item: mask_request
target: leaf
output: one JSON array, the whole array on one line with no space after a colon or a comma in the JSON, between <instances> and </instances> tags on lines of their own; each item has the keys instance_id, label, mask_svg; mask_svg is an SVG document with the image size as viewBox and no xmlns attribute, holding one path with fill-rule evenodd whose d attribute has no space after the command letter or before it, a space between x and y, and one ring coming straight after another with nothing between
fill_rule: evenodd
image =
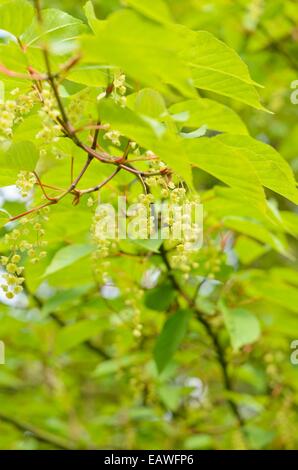
<instances>
[{"instance_id":1,"label":"leaf","mask_svg":"<svg viewBox=\"0 0 298 470\"><path fill-rule=\"evenodd\" d=\"M249 311L241 308L233 309L228 308L222 304L221 308L226 326L229 333L231 342L234 349L237 350L243 346L253 343L259 339L261 332L259 322L255 315Z\"/></svg>"},{"instance_id":2,"label":"leaf","mask_svg":"<svg viewBox=\"0 0 298 470\"><path fill-rule=\"evenodd\" d=\"M0 166L4 168L12 169L17 170L24 170L33 171L36 165L39 158L39 154L37 149L33 143L29 141L21 141L19 142L15 142L11 144L8 150L0 149Z\"/></svg>"},{"instance_id":3,"label":"leaf","mask_svg":"<svg viewBox=\"0 0 298 470\"><path fill-rule=\"evenodd\" d=\"M28 47L37 46L46 41L48 42L57 44L77 38L81 34L87 31L87 28L82 21L58 9L51 8L49 9L42 10L42 14L43 22L42 31L40 30L40 26L37 19L35 17L31 24L22 36L22 42Z\"/></svg>"},{"instance_id":4,"label":"leaf","mask_svg":"<svg viewBox=\"0 0 298 470\"><path fill-rule=\"evenodd\" d=\"M250 264L259 258L263 255L268 252L268 248L254 241L249 238L243 236L239 236L237 240L235 247L235 251L241 263L246 264Z\"/></svg>"},{"instance_id":5,"label":"leaf","mask_svg":"<svg viewBox=\"0 0 298 470\"><path fill-rule=\"evenodd\" d=\"M96 24L97 20L92 2L92 1L88 0L83 9L89 25L93 31L96 29Z\"/></svg>"},{"instance_id":6,"label":"leaf","mask_svg":"<svg viewBox=\"0 0 298 470\"><path fill-rule=\"evenodd\" d=\"M106 87L108 84L108 76L106 71L102 67L94 65L83 65L77 67L69 72L67 78L72 81L78 83L86 85L92 87Z\"/></svg>"},{"instance_id":7,"label":"leaf","mask_svg":"<svg viewBox=\"0 0 298 470\"><path fill-rule=\"evenodd\" d=\"M169 112L175 115L180 115L181 113L188 112L187 117L183 122L183 126L186 126L195 128L200 127L205 124L210 129L223 132L228 132L234 134L247 134L248 132L244 124L236 113L228 107L209 99L198 98L194 100L183 101L173 105L169 108Z\"/></svg>"},{"instance_id":8,"label":"leaf","mask_svg":"<svg viewBox=\"0 0 298 470\"><path fill-rule=\"evenodd\" d=\"M72 303L78 299L78 298L87 293L91 286L89 284L87 285L80 286L76 288L63 290L59 291L48 299L43 305L41 312L43 316L47 315L58 310L66 304Z\"/></svg>"},{"instance_id":9,"label":"leaf","mask_svg":"<svg viewBox=\"0 0 298 470\"><path fill-rule=\"evenodd\" d=\"M8 31L16 37L20 37L23 32L27 29L32 20L34 13L33 7L28 0L11 0L0 5L1 29Z\"/></svg>"},{"instance_id":10,"label":"leaf","mask_svg":"<svg viewBox=\"0 0 298 470\"><path fill-rule=\"evenodd\" d=\"M235 51L208 32L202 31L190 34L192 43L184 53L188 64L192 69L192 74L195 86L198 88L211 91L231 98L240 101L257 109L264 109L260 103L258 94L255 89L256 84L251 78L247 67Z\"/></svg>"},{"instance_id":11,"label":"leaf","mask_svg":"<svg viewBox=\"0 0 298 470\"><path fill-rule=\"evenodd\" d=\"M240 217L233 216L229 216L224 218L224 225L229 228L237 232L239 232L254 238L259 241L268 245L276 251L281 254L285 256L290 257L290 253L288 251L288 244L286 238L280 234L276 234L272 233L265 227L257 221L247 219Z\"/></svg>"},{"instance_id":12,"label":"leaf","mask_svg":"<svg viewBox=\"0 0 298 470\"><path fill-rule=\"evenodd\" d=\"M0 81L0 101L4 101L5 95L5 89L3 81Z\"/></svg>"},{"instance_id":13,"label":"leaf","mask_svg":"<svg viewBox=\"0 0 298 470\"><path fill-rule=\"evenodd\" d=\"M102 327L102 320L82 320L70 325L65 327L60 330L57 336L56 342L56 346L55 350L57 354L61 354L73 348L83 342L94 336L98 335Z\"/></svg>"},{"instance_id":14,"label":"leaf","mask_svg":"<svg viewBox=\"0 0 298 470\"><path fill-rule=\"evenodd\" d=\"M169 86L175 87L179 92L188 97L196 96L190 81L191 74L180 55L183 38L180 32L165 25L158 25L130 10L120 10L112 14L104 21L92 21L92 25L95 31L95 36L86 36L82 38L82 52L86 62L109 64L119 67L134 79L146 85L166 92Z\"/></svg>"},{"instance_id":15,"label":"leaf","mask_svg":"<svg viewBox=\"0 0 298 470\"><path fill-rule=\"evenodd\" d=\"M165 130L161 123L152 119L147 119L142 115L136 113L128 108L122 108L110 100L104 100L99 103L99 115L103 122L109 122L114 128L118 130L127 137L137 142L142 146L149 149L158 137L164 134Z\"/></svg>"},{"instance_id":16,"label":"leaf","mask_svg":"<svg viewBox=\"0 0 298 470\"><path fill-rule=\"evenodd\" d=\"M171 14L169 9L165 1L161 0L154 0L154 6L151 0L142 0L141 2L138 0L125 0L125 4L132 7L136 10L150 19L163 23L171 22L172 20Z\"/></svg>"},{"instance_id":17,"label":"leaf","mask_svg":"<svg viewBox=\"0 0 298 470\"><path fill-rule=\"evenodd\" d=\"M259 179L262 185L289 199L291 201L297 204L298 202L298 192L293 172L290 166L274 148L249 136L238 136L223 135L215 137L217 140L234 149L240 150L250 162L256 171Z\"/></svg>"},{"instance_id":18,"label":"leaf","mask_svg":"<svg viewBox=\"0 0 298 470\"><path fill-rule=\"evenodd\" d=\"M214 444L212 436L211 436L207 434L195 434L186 438L184 442L183 448L191 450L210 450L214 448Z\"/></svg>"},{"instance_id":19,"label":"leaf","mask_svg":"<svg viewBox=\"0 0 298 470\"><path fill-rule=\"evenodd\" d=\"M205 171L212 174L219 179L229 185L242 191L253 200L259 199L260 200L265 196L261 186L267 187L272 190L294 202L298 202L298 194L293 173L287 162L271 147L248 136L234 136L226 134L224 135L219 135L213 138L204 138L189 142L188 151L191 163L196 164ZM252 194L255 190L255 196Z\"/></svg>"},{"instance_id":20,"label":"leaf","mask_svg":"<svg viewBox=\"0 0 298 470\"><path fill-rule=\"evenodd\" d=\"M174 385L164 385L158 388L158 394L162 402L164 403L165 407L169 409L170 411L174 412L178 409L180 404L181 404L182 393L181 392L181 388L178 387Z\"/></svg>"},{"instance_id":21,"label":"leaf","mask_svg":"<svg viewBox=\"0 0 298 470\"><path fill-rule=\"evenodd\" d=\"M67 267L71 265L77 261L85 257L91 253L93 249L93 247L89 245L82 245L74 244L69 246L64 247L58 251L57 251L52 260L50 264L47 268L45 272L44 277L50 275Z\"/></svg>"},{"instance_id":22,"label":"leaf","mask_svg":"<svg viewBox=\"0 0 298 470\"><path fill-rule=\"evenodd\" d=\"M133 99L134 103L134 109L137 113L152 117L152 118L157 119L164 113L168 112L167 111L164 99L160 93L153 89L148 88L144 88L134 95ZM131 98L132 94L128 97Z\"/></svg>"},{"instance_id":23,"label":"leaf","mask_svg":"<svg viewBox=\"0 0 298 470\"><path fill-rule=\"evenodd\" d=\"M282 281L274 280L270 275L268 279L268 274L260 272L252 275L249 280L245 284L246 290L253 296L258 296L265 299L271 303L275 303L291 311L291 312L298 313L298 293L297 288Z\"/></svg>"},{"instance_id":24,"label":"leaf","mask_svg":"<svg viewBox=\"0 0 298 470\"><path fill-rule=\"evenodd\" d=\"M201 137L205 135L207 131L207 127L208 126L204 125L194 131L186 133L185 132L181 132L180 134L183 138L188 139L192 139Z\"/></svg>"},{"instance_id":25,"label":"leaf","mask_svg":"<svg viewBox=\"0 0 298 470\"><path fill-rule=\"evenodd\" d=\"M158 369L160 374L168 364L176 351L185 335L191 314L190 310L179 310L166 321L160 334L156 342L154 350L154 359Z\"/></svg>"},{"instance_id":26,"label":"leaf","mask_svg":"<svg viewBox=\"0 0 298 470\"><path fill-rule=\"evenodd\" d=\"M166 311L170 306L172 304L176 294L171 284L169 283L164 283L152 289L151 289L146 293L145 300L145 305L149 308L153 310L162 311Z\"/></svg>"},{"instance_id":27,"label":"leaf","mask_svg":"<svg viewBox=\"0 0 298 470\"><path fill-rule=\"evenodd\" d=\"M150 252L159 253L159 249L164 240L160 239L143 239L145 240L137 239L133 239L130 241L139 247L145 249L145 250Z\"/></svg>"},{"instance_id":28,"label":"leaf","mask_svg":"<svg viewBox=\"0 0 298 470\"><path fill-rule=\"evenodd\" d=\"M257 174L256 170L253 165L247 157L245 153L233 148L223 145L218 136L213 138L202 138L185 141L185 145L189 160L192 164L212 175L230 186L239 190L250 202L260 206L265 204L265 194Z\"/></svg>"},{"instance_id":29,"label":"leaf","mask_svg":"<svg viewBox=\"0 0 298 470\"><path fill-rule=\"evenodd\" d=\"M0 208L0 228L1 228L8 222L10 217L11 217L9 213L4 209Z\"/></svg>"},{"instance_id":30,"label":"leaf","mask_svg":"<svg viewBox=\"0 0 298 470\"><path fill-rule=\"evenodd\" d=\"M110 100L105 100L100 102L99 109L99 115L103 123L110 123L112 127L118 130L124 135L137 143L146 149L152 151L158 155L162 161L167 163L187 182L189 186L192 186L192 180L191 169L186 154L186 148L184 144L184 140L179 136L167 131L161 123L150 118L150 120L128 108L122 108L118 106Z\"/></svg>"},{"instance_id":31,"label":"leaf","mask_svg":"<svg viewBox=\"0 0 298 470\"><path fill-rule=\"evenodd\" d=\"M143 362L144 358L144 353L138 353L127 356L121 357L103 362L97 366L93 374L94 377L101 377L103 376L117 373L119 370L128 368L128 367L139 364L139 363Z\"/></svg>"}]
</instances>

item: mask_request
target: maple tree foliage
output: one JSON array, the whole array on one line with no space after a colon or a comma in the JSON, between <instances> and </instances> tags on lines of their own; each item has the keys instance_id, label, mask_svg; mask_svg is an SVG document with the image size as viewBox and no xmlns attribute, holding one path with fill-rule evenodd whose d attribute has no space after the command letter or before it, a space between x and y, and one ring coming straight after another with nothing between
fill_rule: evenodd
<instances>
[{"instance_id":1,"label":"maple tree foliage","mask_svg":"<svg viewBox=\"0 0 298 470\"><path fill-rule=\"evenodd\" d=\"M298 386L296 347L298 306L296 261L298 225L297 210L297 107L294 100L297 63L297 7L294 0L263 0L193 2L188 0L69 1L0 0L0 95L1 273L0 337L5 364L0 365L0 449L85 449L104 448L127 449L294 449L296 444ZM113 209L107 217L102 207L119 208L119 198L135 208L123 218L129 224L137 214L141 237L102 237L103 228L116 229ZM165 204L172 209L165 226L174 230L179 221L184 232L175 237L152 236L153 209ZM185 205L202 208L200 226L181 210Z\"/></svg>"}]
</instances>

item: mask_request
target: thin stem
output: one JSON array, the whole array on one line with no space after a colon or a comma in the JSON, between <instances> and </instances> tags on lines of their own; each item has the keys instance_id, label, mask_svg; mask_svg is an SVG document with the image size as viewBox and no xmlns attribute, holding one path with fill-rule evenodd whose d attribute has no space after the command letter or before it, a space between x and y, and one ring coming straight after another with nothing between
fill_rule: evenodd
<instances>
[{"instance_id":1,"label":"thin stem","mask_svg":"<svg viewBox=\"0 0 298 470\"><path fill-rule=\"evenodd\" d=\"M168 272L168 276L175 290L179 292L181 296L185 299L189 306L196 314L197 320L201 323L211 340L215 351L217 355L218 362L220 366L222 373L224 385L227 391L233 391L232 384L228 372L228 365L225 358L225 353L224 349L220 343L216 334L209 323L204 317L202 312L198 309L194 301L181 287L173 273L165 250L163 245L161 245L160 250L160 254L163 260ZM240 427L242 427L244 423L243 419L240 413L236 404L229 398L227 401Z\"/></svg>"},{"instance_id":2,"label":"thin stem","mask_svg":"<svg viewBox=\"0 0 298 470\"><path fill-rule=\"evenodd\" d=\"M54 199L46 203L33 208L9 219L9 222L12 222L21 218L25 216L38 211L46 207L57 203L59 201L58 200Z\"/></svg>"},{"instance_id":3,"label":"thin stem","mask_svg":"<svg viewBox=\"0 0 298 470\"><path fill-rule=\"evenodd\" d=\"M114 172L103 181L99 184L95 186L94 187L79 191L80 195L83 195L98 191L103 187L116 176L121 169L121 168L118 167Z\"/></svg>"},{"instance_id":4,"label":"thin stem","mask_svg":"<svg viewBox=\"0 0 298 470\"><path fill-rule=\"evenodd\" d=\"M39 186L40 186L41 189L43 193L47 200L51 201L55 201L56 203L56 198L49 197L46 192L44 188L44 186L41 181L37 173L35 172L37 171L33 171L33 173L35 176Z\"/></svg>"},{"instance_id":5,"label":"thin stem","mask_svg":"<svg viewBox=\"0 0 298 470\"><path fill-rule=\"evenodd\" d=\"M69 443L69 441L56 435L55 435L30 424L20 421L14 417L7 416L1 412L0 415L0 420L6 423L11 425L15 428L23 433L28 433L32 434L35 439L43 443L56 447L57 449L68 450L75 450L78 446L73 443Z\"/></svg>"},{"instance_id":6,"label":"thin stem","mask_svg":"<svg viewBox=\"0 0 298 470\"><path fill-rule=\"evenodd\" d=\"M0 73L1 73L9 77L27 80L41 81L48 80L48 76L46 75L39 74L35 72L31 71L29 71L29 75L17 72L14 71L9 69L5 66L2 64L0 64Z\"/></svg>"}]
</instances>

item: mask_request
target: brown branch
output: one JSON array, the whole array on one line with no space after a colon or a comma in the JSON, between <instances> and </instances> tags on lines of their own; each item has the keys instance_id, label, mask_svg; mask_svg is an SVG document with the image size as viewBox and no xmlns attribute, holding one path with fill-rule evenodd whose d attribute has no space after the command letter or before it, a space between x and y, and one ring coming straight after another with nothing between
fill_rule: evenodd
<instances>
[{"instance_id":1,"label":"brown branch","mask_svg":"<svg viewBox=\"0 0 298 470\"><path fill-rule=\"evenodd\" d=\"M233 391L232 383L228 373L228 365L225 356L225 352L216 334L202 312L198 309L196 305L195 300L188 295L181 287L173 273L165 250L163 245L161 245L160 250L160 255L167 269L168 276L172 284L175 289L186 301L189 306L196 314L197 320L201 323L212 342L214 349L216 353L218 362L220 366L223 378L224 386L227 391ZM244 426L244 421L239 411L237 406L232 399L228 399L227 402L237 421L240 427Z\"/></svg>"},{"instance_id":2,"label":"brown branch","mask_svg":"<svg viewBox=\"0 0 298 470\"><path fill-rule=\"evenodd\" d=\"M47 75L42 75L32 71L28 71L29 75L22 73L16 72L7 68L4 64L0 64L0 73L12 78L17 78L19 79L39 81L48 80L48 79Z\"/></svg>"},{"instance_id":3,"label":"brown branch","mask_svg":"<svg viewBox=\"0 0 298 470\"><path fill-rule=\"evenodd\" d=\"M36 171L33 171L34 176L35 175L37 182L41 189L43 193L47 200L51 201L56 202L56 198L49 197L46 192L44 188L44 186L41 181Z\"/></svg>"},{"instance_id":4,"label":"brown branch","mask_svg":"<svg viewBox=\"0 0 298 470\"><path fill-rule=\"evenodd\" d=\"M7 416L7 415L0 412L0 420L12 426L18 430L23 433L30 433L37 440L48 445L54 446L55 448L63 450L74 450L80 446L79 444L71 443L67 440L63 438L48 432L37 427L19 420L14 417Z\"/></svg>"},{"instance_id":5,"label":"brown branch","mask_svg":"<svg viewBox=\"0 0 298 470\"><path fill-rule=\"evenodd\" d=\"M121 169L121 168L118 167L114 172L103 181L99 184L91 188L89 188L84 190L80 190L78 194L83 195L98 191L103 187L116 176Z\"/></svg>"},{"instance_id":6,"label":"brown branch","mask_svg":"<svg viewBox=\"0 0 298 470\"><path fill-rule=\"evenodd\" d=\"M59 201L58 200L54 199L46 203L33 208L9 219L9 222L12 222L21 218L25 216L38 211L46 207L57 203Z\"/></svg>"}]
</instances>

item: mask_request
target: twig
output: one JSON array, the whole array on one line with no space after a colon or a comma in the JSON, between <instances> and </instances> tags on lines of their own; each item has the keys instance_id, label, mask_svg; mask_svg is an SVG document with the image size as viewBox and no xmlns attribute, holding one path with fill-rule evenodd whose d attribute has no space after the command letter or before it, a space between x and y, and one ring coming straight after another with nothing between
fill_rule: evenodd
<instances>
[{"instance_id":1,"label":"twig","mask_svg":"<svg viewBox=\"0 0 298 470\"><path fill-rule=\"evenodd\" d=\"M58 436L48 432L30 424L20 421L15 418L6 415L1 412L0 415L0 420L6 423L11 425L23 433L30 433L35 439L48 445L54 446L58 449L67 450L74 450L80 446L79 444L71 443L67 440Z\"/></svg>"},{"instance_id":2,"label":"twig","mask_svg":"<svg viewBox=\"0 0 298 470\"><path fill-rule=\"evenodd\" d=\"M9 222L12 222L21 218L25 216L38 211L46 207L57 203L59 201L54 199L51 201L49 201L46 203L33 208L9 219Z\"/></svg>"},{"instance_id":3,"label":"twig","mask_svg":"<svg viewBox=\"0 0 298 470\"><path fill-rule=\"evenodd\" d=\"M112 357L101 348L93 344L90 340L85 340L82 344L86 346L88 349L97 354L102 358L106 360L112 359L110 358ZM40 310L41 309L43 308L43 303L39 297L35 294L30 291L29 290L25 283L24 287L26 291L31 297L34 301ZM49 317L53 319L56 323L58 326L63 327L67 326L67 323L62 320L56 313L52 312L50 312Z\"/></svg>"},{"instance_id":4,"label":"twig","mask_svg":"<svg viewBox=\"0 0 298 470\"><path fill-rule=\"evenodd\" d=\"M36 171L33 171L33 173L35 176L38 183L38 184L42 190L43 193L47 200L51 201L55 201L56 203L56 198L49 197L46 192L44 188L44 186L41 181Z\"/></svg>"},{"instance_id":5,"label":"twig","mask_svg":"<svg viewBox=\"0 0 298 470\"><path fill-rule=\"evenodd\" d=\"M118 167L114 172L103 181L99 184L91 188L83 190L79 190L80 195L84 195L90 193L98 191L103 187L116 176L121 169L121 168Z\"/></svg>"},{"instance_id":6,"label":"twig","mask_svg":"<svg viewBox=\"0 0 298 470\"><path fill-rule=\"evenodd\" d=\"M225 353L224 349L220 343L216 334L209 323L206 319L201 311L197 307L194 300L183 290L177 280L172 271L172 269L168 260L166 252L163 245L161 245L160 250L160 254L162 258L167 269L169 278L173 286L178 293L185 299L189 306L196 314L198 320L202 325L205 329L212 342L217 355L218 362L220 366L222 373L225 389L228 391L233 391L232 384L228 372L228 365L225 358ZM239 411L237 406L232 399L228 399L227 402L237 421L240 427L242 427L244 423L243 419Z\"/></svg>"}]
</instances>

